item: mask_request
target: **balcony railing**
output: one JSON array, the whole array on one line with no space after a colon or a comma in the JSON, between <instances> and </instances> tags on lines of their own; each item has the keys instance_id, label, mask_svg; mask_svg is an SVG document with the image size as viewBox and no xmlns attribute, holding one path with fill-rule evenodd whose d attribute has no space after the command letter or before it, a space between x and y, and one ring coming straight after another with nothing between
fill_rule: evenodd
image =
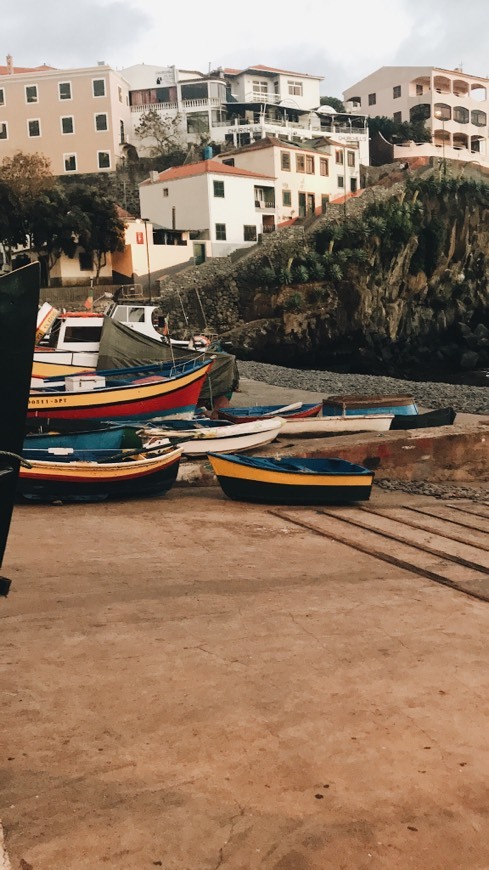
<instances>
[{"instance_id":1,"label":"balcony railing","mask_svg":"<svg viewBox=\"0 0 489 870\"><path fill-rule=\"evenodd\" d=\"M222 106L222 102L217 98L202 98L204 99L182 100L180 106L177 102L155 103L147 103L140 105L135 105L131 106L131 111L137 113L145 113L151 110L159 112L186 110L205 108L214 108Z\"/></svg>"}]
</instances>

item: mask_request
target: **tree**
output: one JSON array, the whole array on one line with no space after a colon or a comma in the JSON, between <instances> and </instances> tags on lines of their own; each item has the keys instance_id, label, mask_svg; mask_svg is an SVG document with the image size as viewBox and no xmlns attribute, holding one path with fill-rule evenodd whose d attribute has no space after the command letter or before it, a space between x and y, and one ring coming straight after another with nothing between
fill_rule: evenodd
<instances>
[{"instance_id":1,"label":"tree","mask_svg":"<svg viewBox=\"0 0 489 870\"><path fill-rule=\"evenodd\" d=\"M79 183L72 186L68 189L69 207L67 214L71 228L72 245L80 245L88 255L92 255L95 265L95 283L98 283L101 268L106 265L108 252L123 251L125 243L125 223L119 216L115 202L97 186Z\"/></svg>"},{"instance_id":2,"label":"tree","mask_svg":"<svg viewBox=\"0 0 489 870\"><path fill-rule=\"evenodd\" d=\"M331 106L336 112L341 113L345 113L344 103L338 98L326 96L320 97L320 105L326 105Z\"/></svg>"},{"instance_id":3,"label":"tree","mask_svg":"<svg viewBox=\"0 0 489 870\"><path fill-rule=\"evenodd\" d=\"M29 219L29 232L31 243L31 249L37 253L39 259L45 259L49 287L49 275L54 265L63 253L73 257L76 247L74 236L74 216L71 214L67 190L61 186L57 186L51 189L41 192L32 205L32 209Z\"/></svg>"},{"instance_id":4,"label":"tree","mask_svg":"<svg viewBox=\"0 0 489 870\"><path fill-rule=\"evenodd\" d=\"M420 142L431 141L431 133L426 128L422 120L417 120L411 123L407 122L397 122L392 118L384 116L376 116L368 119L368 124L370 135L378 131L389 143L396 143L410 141Z\"/></svg>"},{"instance_id":5,"label":"tree","mask_svg":"<svg viewBox=\"0 0 489 870\"><path fill-rule=\"evenodd\" d=\"M24 246L28 243L30 231L30 219L34 209L34 203L41 194L53 188L55 184L55 179L50 170L50 161L40 154L27 154L17 150L11 158L5 157L0 165L0 240L4 247L7 265L11 266L13 249L19 246Z\"/></svg>"},{"instance_id":6,"label":"tree","mask_svg":"<svg viewBox=\"0 0 489 870\"><path fill-rule=\"evenodd\" d=\"M179 113L173 116L168 115L162 116L153 108L141 116L140 123L135 129L135 135L140 140L152 140L153 144L146 146L150 157L157 157L170 154L175 151L181 151L185 153L185 143L182 133L182 117Z\"/></svg>"}]
</instances>

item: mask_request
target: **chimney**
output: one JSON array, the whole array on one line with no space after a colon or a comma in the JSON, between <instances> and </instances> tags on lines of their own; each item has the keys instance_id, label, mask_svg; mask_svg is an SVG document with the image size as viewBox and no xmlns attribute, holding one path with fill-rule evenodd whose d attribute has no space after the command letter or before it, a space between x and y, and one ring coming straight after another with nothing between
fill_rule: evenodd
<instances>
[{"instance_id":1,"label":"chimney","mask_svg":"<svg viewBox=\"0 0 489 870\"><path fill-rule=\"evenodd\" d=\"M11 76L14 72L13 59L12 55L8 54L6 58L7 70L7 74Z\"/></svg>"}]
</instances>

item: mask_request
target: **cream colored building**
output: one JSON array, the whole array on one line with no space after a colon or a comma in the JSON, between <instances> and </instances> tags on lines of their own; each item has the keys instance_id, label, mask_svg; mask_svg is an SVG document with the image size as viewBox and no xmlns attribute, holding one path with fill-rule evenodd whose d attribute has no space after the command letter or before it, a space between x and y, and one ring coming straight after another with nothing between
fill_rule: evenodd
<instances>
[{"instance_id":1,"label":"cream colored building","mask_svg":"<svg viewBox=\"0 0 489 870\"><path fill-rule=\"evenodd\" d=\"M104 64L89 68L61 70L44 67L28 70L16 71L10 56L6 67L0 68L0 161L20 150L28 154L39 153L49 158L53 175L71 175L114 171L127 139L131 116L128 85L120 74Z\"/></svg>"},{"instance_id":2,"label":"cream colored building","mask_svg":"<svg viewBox=\"0 0 489 870\"><path fill-rule=\"evenodd\" d=\"M391 118L398 122L410 122L421 120L432 130L433 142L395 148L395 155L400 157L417 156L435 156L441 158L477 162L485 166L489 165L489 146L488 129L489 107L489 79L466 74L460 69L449 70L425 66L390 66L381 68L350 87L343 94L345 105L355 112L361 112L369 116L383 116Z\"/></svg>"},{"instance_id":3,"label":"cream colored building","mask_svg":"<svg viewBox=\"0 0 489 870\"><path fill-rule=\"evenodd\" d=\"M224 164L274 177L275 221L277 225L313 214L319 214L326 211L328 202L349 193L354 193L360 188L359 147L354 139L350 144L324 138L308 141L300 145L270 137L266 137L248 146L232 151L224 152L216 158Z\"/></svg>"}]
</instances>

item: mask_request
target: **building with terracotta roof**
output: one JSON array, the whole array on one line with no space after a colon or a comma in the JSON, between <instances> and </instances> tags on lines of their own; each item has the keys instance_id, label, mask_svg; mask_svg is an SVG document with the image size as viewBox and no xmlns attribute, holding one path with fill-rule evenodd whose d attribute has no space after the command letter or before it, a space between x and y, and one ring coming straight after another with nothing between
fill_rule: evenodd
<instances>
[{"instance_id":1,"label":"building with terracotta roof","mask_svg":"<svg viewBox=\"0 0 489 870\"><path fill-rule=\"evenodd\" d=\"M212 159L168 169L161 173L154 173L139 186L141 214L152 222L157 229L175 231L190 230L193 242L195 262L201 262L208 254L213 257L225 256L238 248L249 246L257 242L259 235L275 229L275 181L274 176L227 165Z\"/></svg>"}]
</instances>

